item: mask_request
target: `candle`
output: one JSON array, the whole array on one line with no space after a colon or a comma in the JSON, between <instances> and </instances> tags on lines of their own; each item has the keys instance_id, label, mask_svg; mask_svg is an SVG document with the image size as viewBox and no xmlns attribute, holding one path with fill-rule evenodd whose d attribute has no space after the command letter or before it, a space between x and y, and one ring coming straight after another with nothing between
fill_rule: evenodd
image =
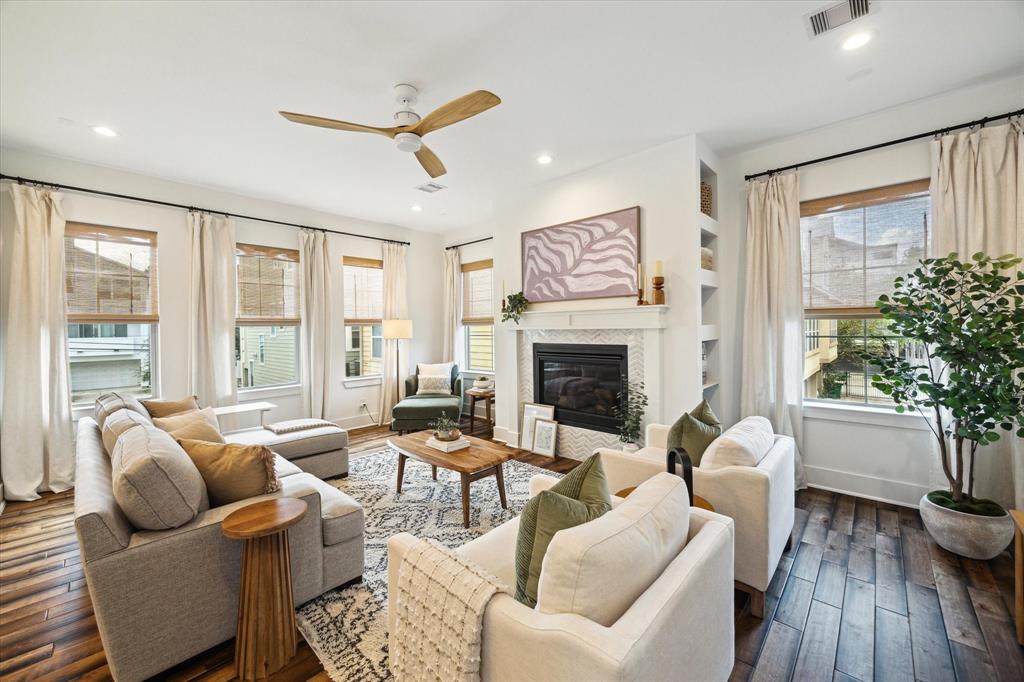
<instances>
[{"instance_id":1,"label":"candle","mask_svg":"<svg viewBox=\"0 0 1024 682\"><path fill-rule=\"evenodd\" d=\"M663 260L656 260L654 264L654 268L653 277L664 277L663 264Z\"/></svg>"},{"instance_id":2,"label":"candle","mask_svg":"<svg viewBox=\"0 0 1024 682\"><path fill-rule=\"evenodd\" d=\"M643 274L643 268L642 264L638 260L637 267L637 283L638 291L642 293L644 287Z\"/></svg>"}]
</instances>

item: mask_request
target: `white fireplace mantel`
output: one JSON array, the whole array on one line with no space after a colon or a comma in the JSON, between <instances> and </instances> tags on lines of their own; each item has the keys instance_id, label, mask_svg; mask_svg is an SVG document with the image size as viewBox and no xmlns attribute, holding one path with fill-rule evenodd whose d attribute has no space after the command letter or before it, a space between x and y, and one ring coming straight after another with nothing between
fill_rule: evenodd
<instances>
[{"instance_id":1,"label":"white fireplace mantel","mask_svg":"<svg viewBox=\"0 0 1024 682\"><path fill-rule=\"evenodd\" d=\"M668 305L645 305L630 307L574 310L528 311L523 313L519 324L510 321L501 324L504 328L510 330L543 329L548 330L559 329L664 329L667 325Z\"/></svg>"}]
</instances>

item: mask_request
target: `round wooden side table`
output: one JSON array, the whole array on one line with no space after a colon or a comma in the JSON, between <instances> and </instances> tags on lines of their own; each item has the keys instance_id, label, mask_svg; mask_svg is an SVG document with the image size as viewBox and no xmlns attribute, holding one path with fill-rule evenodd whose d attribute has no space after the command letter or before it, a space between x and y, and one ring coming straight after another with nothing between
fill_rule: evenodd
<instances>
[{"instance_id":1,"label":"round wooden side table","mask_svg":"<svg viewBox=\"0 0 1024 682\"><path fill-rule=\"evenodd\" d=\"M254 680L264 678L282 669L297 652L297 628L295 618L287 529L299 522L306 513L306 501L292 498L279 498L260 502L236 510L222 521L222 531L227 538L245 540L242 559L235 655L236 674L242 680Z\"/></svg>"},{"instance_id":2,"label":"round wooden side table","mask_svg":"<svg viewBox=\"0 0 1024 682\"><path fill-rule=\"evenodd\" d=\"M706 499L698 495L694 495L693 500L693 506L714 512L715 510L713 505ZM615 496L625 498L635 490L636 486L628 487L615 493Z\"/></svg>"}]
</instances>

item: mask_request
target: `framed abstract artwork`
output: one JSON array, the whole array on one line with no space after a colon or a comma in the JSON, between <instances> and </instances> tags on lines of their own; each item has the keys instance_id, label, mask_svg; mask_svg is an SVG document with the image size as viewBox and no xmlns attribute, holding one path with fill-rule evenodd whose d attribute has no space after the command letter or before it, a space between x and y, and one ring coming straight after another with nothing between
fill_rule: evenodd
<instances>
[{"instance_id":1,"label":"framed abstract artwork","mask_svg":"<svg viewBox=\"0 0 1024 682\"><path fill-rule=\"evenodd\" d=\"M523 293L530 302L561 301L595 298L637 296L637 271L640 249L640 208L634 207L521 233Z\"/></svg>"},{"instance_id":2,"label":"framed abstract artwork","mask_svg":"<svg viewBox=\"0 0 1024 682\"><path fill-rule=\"evenodd\" d=\"M521 432L519 441L520 445L523 449L529 449L532 447L534 438L534 427L537 419L543 419L552 420L554 417L554 406L534 403L524 403L523 407Z\"/></svg>"},{"instance_id":3,"label":"framed abstract artwork","mask_svg":"<svg viewBox=\"0 0 1024 682\"><path fill-rule=\"evenodd\" d=\"M534 423L534 436L532 452L554 458L557 439L557 422L553 420L543 419L537 418Z\"/></svg>"}]
</instances>

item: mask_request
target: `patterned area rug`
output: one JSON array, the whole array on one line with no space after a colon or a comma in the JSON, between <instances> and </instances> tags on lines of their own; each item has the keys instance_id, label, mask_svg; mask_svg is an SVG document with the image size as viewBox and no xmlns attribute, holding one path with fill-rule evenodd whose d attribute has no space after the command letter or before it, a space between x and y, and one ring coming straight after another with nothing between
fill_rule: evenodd
<instances>
[{"instance_id":1,"label":"patterned area rug","mask_svg":"<svg viewBox=\"0 0 1024 682\"><path fill-rule=\"evenodd\" d=\"M333 590L303 605L297 612L298 627L332 679L338 682L387 680L391 678L387 665L387 539L396 533L407 532L422 538L433 538L450 547L458 547L519 514L529 498L529 479L538 473L557 474L514 460L503 465L509 510L501 509L495 478L489 477L471 484L471 504L470 529L463 528L459 477L457 473L438 469L438 481L432 481L430 466L411 459L407 461L402 495L396 495L397 455L390 447L352 459L349 477L330 482L360 502L365 510L365 566L362 583L348 588Z\"/></svg>"}]
</instances>

